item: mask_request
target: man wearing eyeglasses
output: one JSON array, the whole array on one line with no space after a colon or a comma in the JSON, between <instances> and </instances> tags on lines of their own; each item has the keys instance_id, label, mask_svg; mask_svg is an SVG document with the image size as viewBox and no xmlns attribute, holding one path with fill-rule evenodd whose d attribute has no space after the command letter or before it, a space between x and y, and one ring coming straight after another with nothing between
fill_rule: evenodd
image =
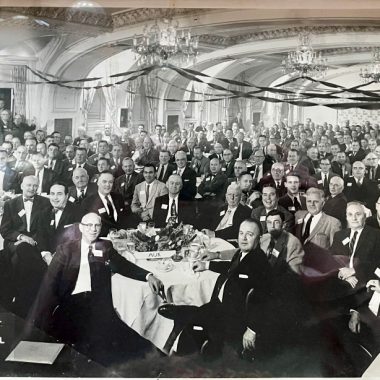
<instances>
[{"instance_id":1,"label":"man wearing eyeglasses","mask_svg":"<svg viewBox=\"0 0 380 380\"><path fill-rule=\"evenodd\" d=\"M5 202L4 207L4 213L1 223L0 232L4 240L4 250L6 255L10 262L14 281L15 292L14 311L20 315L25 316L36 295L46 269L46 263L40 252L47 250L46 245L45 237L41 228L45 215L41 212L50 206L47 198L37 195L38 183L38 179L34 176L25 176L21 182L22 195Z\"/></svg>"},{"instance_id":2,"label":"man wearing eyeglasses","mask_svg":"<svg viewBox=\"0 0 380 380\"><path fill-rule=\"evenodd\" d=\"M67 344L75 344L76 349L92 359L106 366L124 363L130 358L142 356L151 348L150 344L142 338L120 320L115 312L112 300L111 277L113 272L140 281L147 281L153 293L158 294L163 290L162 282L152 274L126 260L114 250L110 242L98 239L102 228L101 217L93 212L84 215L79 226L81 236L78 240L70 241L57 247L56 253L48 269L31 314L31 322Z\"/></svg>"}]
</instances>

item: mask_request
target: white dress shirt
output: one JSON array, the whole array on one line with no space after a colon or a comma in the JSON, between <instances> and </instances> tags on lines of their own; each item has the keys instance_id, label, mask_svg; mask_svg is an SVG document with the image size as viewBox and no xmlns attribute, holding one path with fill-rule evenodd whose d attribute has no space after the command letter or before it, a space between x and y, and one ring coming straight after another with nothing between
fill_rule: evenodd
<instances>
[{"instance_id":1,"label":"white dress shirt","mask_svg":"<svg viewBox=\"0 0 380 380\"><path fill-rule=\"evenodd\" d=\"M1 171L0 172L0 190L3 191L3 187L5 172Z\"/></svg>"},{"instance_id":2,"label":"white dress shirt","mask_svg":"<svg viewBox=\"0 0 380 380\"><path fill-rule=\"evenodd\" d=\"M310 225L310 229L309 233L311 234L311 233L315 227L319 222L322 216L322 211L313 217L313 219ZM302 234L304 234L306 226L307 223L311 216L311 214L309 213L305 216L304 220L302 232Z\"/></svg>"},{"instance_id":3,"label":"white dress shirt","mask_svg":"<svg viewBox=\"0 0 380 380\"><path fill-rule=\"evenodd\" d=\"M63 212L63 210L58 210L55 214L55 227L56 229L58 225Z\"/></svg>"},{"instance_id":4,"label":"white dress shirt","mask_svg":"<svg viewBox=\"0 0 380 380\"><path fill-rule=\"evenodd\" d=\"M31 202L27 201L29 202L24 202L24 206L26 219L27 227L27 231L30 232L31 213L32 212L33 202Z\"/></svg>"},{"instance_id":5,"label":"white dress shirt","mask_svg":"<svg viewBox=\"0 0 380 380\"><path fill-rule=\"evenodd\" d=\"M232 208L228 207L223 217L218 225L216 229L216 231L230 227L233 223L233 218L236 211L237 207Z\"/></svg>"},{"instance_id":6,"label":"white dress shirt","mask_svg":"<svg viewBox=\"0 0 380 380\"><path fill-rule=\"evenodd\" d=\"M169 200L168 211L166 219L166 222L168 222L168 221L171 216L171 207L174 200L175 203L176 210L177 216L177 221L178 219L178 195L174 198L170 197L170 194L169 196Z\"/></svg>"},{"instance_id":7,"label":"white dress shirt","mask_svg":"<svg viewBox=\"0 0 380 380\"><path fill-rule=\"evenodd\" d=\"M41 194L42 190L42 183L44 171L44 168L43 168L39 171L38 178L38 185L37 194Z\"/></svg>"},{"instance_id":8,"label":"white dress shirt","mask_svg":"<svg viewBox=\"0 0 380 380\"><path fill-rule=\"evenodd\" d=\"M81 190L77 188L76 189L78 199L81 195L82 194L82 190ZM83 189L84 195L85 195L87 191L87 186Z\"/></svg>"},{"instance_id":9,"label":"white dress shirt","mask_svg":"<svg viewBox=\"0 0 380 380\"><path fill-rule=\"evenodd\" d=\"M357 245L361 234L363 230L363 226L361 229L357 230L358 234L357 234L355 243L353 249L352 255L351 255L349 264L349 268L353 268L354 266L353 267L354 256L356 252ZM351 229L350 236L350 242L351 240L352 239L355 232L355 231Z\"/></svg>"},{"instance_id":10,"label":"white dress shirt","mask_svg":"<svg viewBox=\"0 0 380 380\"><path fill-rule=\"evenodd\" d=\"M75 287L72 293L73 295L84 292L90 291L92 290L91 285L91 277L89 261L88 260L89 245L81 239L81 249L80 266L78 276ZM94 246L92 243L92 247L94 251Z\"/></svg>"}]
</instances>

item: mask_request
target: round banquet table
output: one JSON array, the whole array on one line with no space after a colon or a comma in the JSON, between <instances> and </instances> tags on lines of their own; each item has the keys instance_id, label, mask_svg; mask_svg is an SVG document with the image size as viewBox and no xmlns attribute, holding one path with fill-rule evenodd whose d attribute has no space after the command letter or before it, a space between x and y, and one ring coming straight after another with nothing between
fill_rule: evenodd
<instances>
[{"instance_id":1,"label":"round banquet table","mask_svg":"<svg viewBox=\"0 0 380 380\"><path fill-rule=\"evenodd\" d=\"M112 276L112 289L113 303L116 311L121 319L129 326L143 337L151 342L158 348L167 353L165 345L174 325L173 321L160 316L157 311L158 307L165 302L157 295L153 294L147 282L143 282L135 280L116 274ZM173 269L165 273L159 265L157 260L138 260L134 263L152 273L162 281L164 285L167 301L176 304L184 304L200 306L206 303L210 300L216 280L219 274L208 270L203 272L194 273L190 268L190 264L186 258L181 261L172 263ZM211 250L220 251L235 249L230 243L218 238L213 238L211 241Z\"/></svg>"}]
</instances>

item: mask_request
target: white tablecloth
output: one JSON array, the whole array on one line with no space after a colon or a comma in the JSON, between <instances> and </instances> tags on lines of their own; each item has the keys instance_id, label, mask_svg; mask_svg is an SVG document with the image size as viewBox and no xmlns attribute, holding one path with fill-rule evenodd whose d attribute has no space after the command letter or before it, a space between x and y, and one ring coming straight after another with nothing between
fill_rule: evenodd
<instances>
[{"instance_id":1,"label":"white tablecloth","mask_svg":"<svg viewBox=\"0 0 380 380\"><path fill-rule=\"evenodd\" d=\"M115 274L112 278L112 289L113 301L115 308L121 319L139 334L150 341L162 351L173 327L173 321L160 316L157 312L158 307L163 303L162 299L151 292L148 283L134 280ZM166 272L161 272L158 268L157 261L138 260L136 264L153 273L163 282L168 302L172 302L176 304L186 304L200 306L209 301L211 297L215 282L218 276L217 272L207 271L194 274L190 268L189 263L185 260L178 262L173 262L173 270ZM211 241L212 247L216 250L233 249L232 245L220 239L215 239Z\"/></svg>"}]
</instances>

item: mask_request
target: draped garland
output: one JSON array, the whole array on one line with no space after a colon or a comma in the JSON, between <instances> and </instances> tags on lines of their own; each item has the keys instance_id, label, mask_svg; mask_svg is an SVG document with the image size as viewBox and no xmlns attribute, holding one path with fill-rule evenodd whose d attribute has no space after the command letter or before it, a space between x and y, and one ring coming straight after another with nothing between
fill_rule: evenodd
<instances>
[{"instance_id":1,"label":"draped garland","mask_svg":"<svg viewBox=\"0 0 380 380\"><path fill-rule=\"evenodd\" d=\"M50 75L26 66L33 75L38 77L41 81L24 81L25 84L49 84L75 90L86 90L113 87L139 79L155 78L174 86L176 86L157 75L153 76L152 72L156 70L170 70L187 79L207 86L213 90L201 99L197 97L186 96L180 99L158 97L157 92L147 93L146 97L152 100L159 99L169 102L177 102L198 103L223 101L228 104L232 99L258 99L266 102L290 104L301 107L325 106L334 109L341 109L358 108L370 110L380 109L380 96L379 91L367 91L365 87L376 82L375 81L348 88L330 82L314 79L307 76L292 78L272 87L260 86L249 82L210 76L204 73L190 69L180 68L170 64L162 66L156 65L138 69L110 75L111 83L93 86L86 86L86 82L100 80L104 83L106 79L101 77L91 78L83 78L68 80L62 80ZM301 91L294 89L285 89L281 87L303 80L307 80L325 88L312 91ZM185 91L199 95L199 91L194 91L194 85L191 90L183 89ZM135 91L126 90L135 96Z\"/></svg>"}]
</instances>

